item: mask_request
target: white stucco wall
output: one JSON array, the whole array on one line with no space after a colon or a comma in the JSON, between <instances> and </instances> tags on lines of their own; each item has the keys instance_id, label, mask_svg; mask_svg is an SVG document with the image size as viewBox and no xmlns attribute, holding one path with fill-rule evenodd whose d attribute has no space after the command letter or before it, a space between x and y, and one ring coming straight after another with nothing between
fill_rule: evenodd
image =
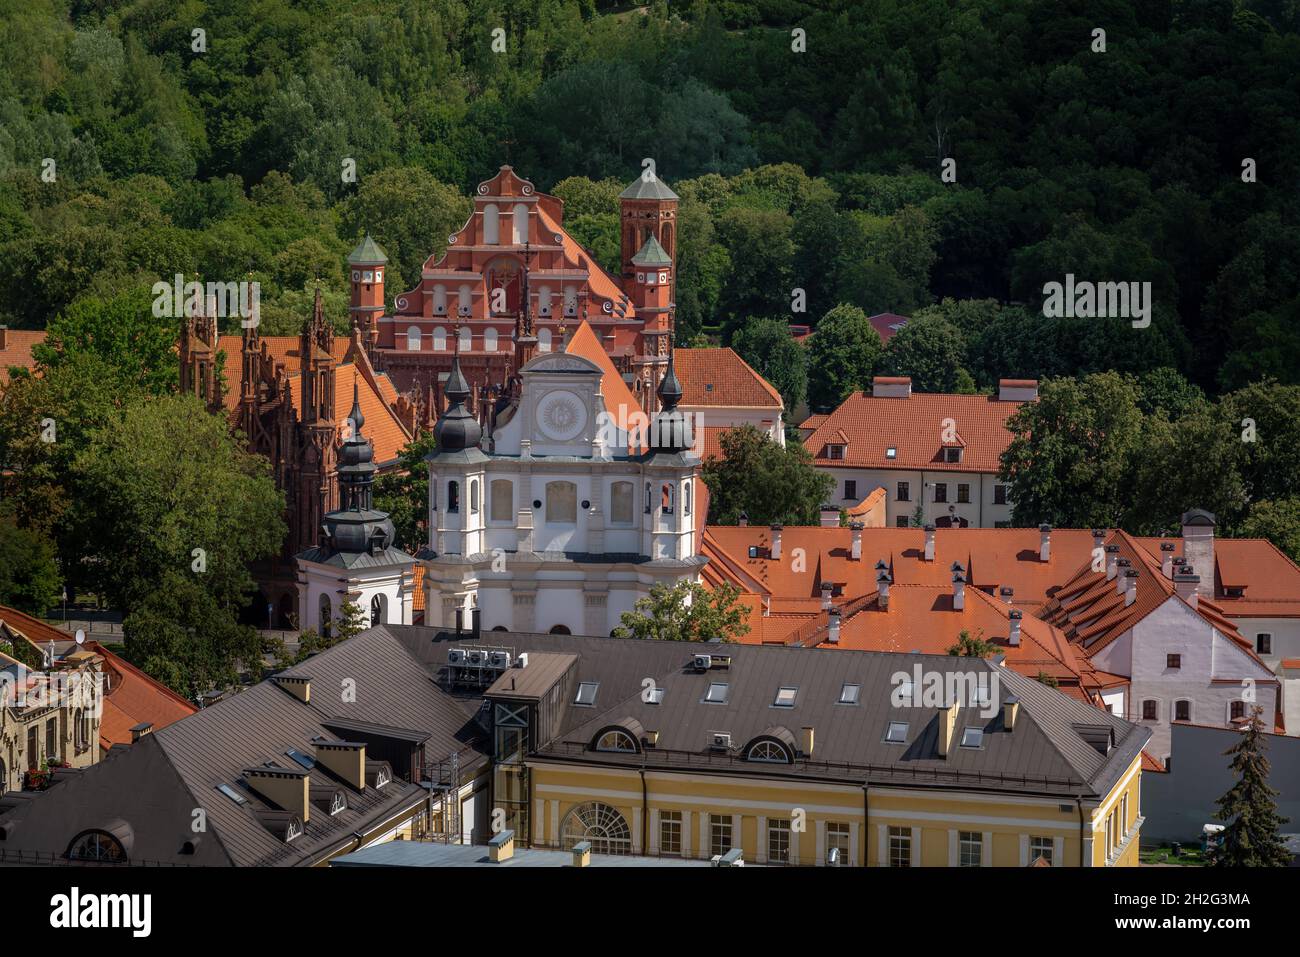
<instances>
[{"instance_id":1,"label":"white stucco wall","mask_svg":"<svg viewBox=\"0 0 1300 957\"><path fill-rule=\"evenodd\" d=\"M834 477L836 483L830 498L831 503L845 507L860 501L875 488L884 488L886 492L886 526L896 527L899 518L911 519L924 491L925 522L934 522L937 518L953 514L966 520L971 527L995 527L998 522L1011 522L1012 509L1010 504L994 505L994 486L1002 484L994 473L975 473L946 471L888 470L819 466L820 470ZM936 503L934 499L935 488L926 488L926 483L943 483L947 485L947 501ZM970 503L958 503L958 484L970 484ZM898 501L898 482L909 482L910 501ZM846 481L856 481L855 495L846 496ZM951 514L948 506L953 506L955 511Z\"/></svg>"}]
</instances>

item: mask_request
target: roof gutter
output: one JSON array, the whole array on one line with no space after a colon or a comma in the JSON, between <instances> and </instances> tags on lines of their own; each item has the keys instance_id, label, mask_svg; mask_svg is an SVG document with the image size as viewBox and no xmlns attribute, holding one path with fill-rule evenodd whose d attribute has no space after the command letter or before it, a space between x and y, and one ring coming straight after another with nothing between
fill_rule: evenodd
<instances>
[{"instance_id":1,"label":"roof gutter","mask_svg":"<svg viewBox=\"0 0 1300 957\"><path fill-rule=\"evenodd\" d=\"M648 789L646 777L646 770L644 762L639 770L641 780L642 794L641 837L642 854L649 854L648 835L649 822Z\"/></svg>"}]
</instances>

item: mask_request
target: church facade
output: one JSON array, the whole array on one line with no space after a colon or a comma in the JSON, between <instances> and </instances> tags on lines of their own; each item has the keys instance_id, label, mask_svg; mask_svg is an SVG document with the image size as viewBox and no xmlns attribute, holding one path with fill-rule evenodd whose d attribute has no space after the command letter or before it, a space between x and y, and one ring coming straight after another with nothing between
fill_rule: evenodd
<instances>
[{"instance_id":1,"label":"church facade","mask_svg":"<svg viewBox=\"0 0 1300 957\"><path fill-rule=\"evenodd\" d=\"M444 255L426 260L418 285L393 297L393 314L386 314L384 284L387 259L374 243L359 248L348 261L353 321L361 330L374 366L388 373L399 390L424 395L433 390L441 408L454 354L459 351L460 368L472 391L471 406L484 390L502 384L519 372L513 345L526 315L532 320L539 353L562 350L566 332L587 321L649 414L654 411L654 394L666 367L672 329L673 278L677 244L677 195L651 172L639 177L620 195L621 276L610 276L564 228L562 200L540 192L506 165L476 189L473 214L449 239Z\"/></svg>"},{"instance_id":2,"label":"church facade","mask_svg":"<svg viewBox=\"0 0 1300 957\"><path fill-rule=\"evenodd\" d=\"M696 483L699 465L686 417L673 409L682 394L669 358L657 395L662 408L647 430L621 428L627 412L606 397L623 385L592 359L568 352L534 354L521 363L516 394L493 418L489 435L465 406L470 390L455 354L445 391L450 405L435 427L437 450L429 456L429 538L422 552L425 624L436 627L468 626L477 608L483 629L607 635L654 585L696 580L707 559L697 557Z\"/></svg>"}]
</instances>

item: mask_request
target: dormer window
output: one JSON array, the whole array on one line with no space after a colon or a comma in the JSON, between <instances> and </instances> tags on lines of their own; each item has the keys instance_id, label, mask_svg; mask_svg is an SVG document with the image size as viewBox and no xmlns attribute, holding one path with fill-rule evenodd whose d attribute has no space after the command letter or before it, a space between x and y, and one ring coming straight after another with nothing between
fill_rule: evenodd
<instances>
[{"instance_id":1,"label":"dormer window","mask_svg":"<svg viewBox=\"0 0 1300 957\"><path fill-rule=\"evenodd\" d=\"M960 447L947 447L945 450L944 460L948 463L960 463L962 460L962 455L963 449Z\"/></svg>"},{"instance_id":2,"label":"dormer window","mask_svg":"<svg viewBox=\"0 0 1300 957\"><path fill-rule=\"evenodd\" d=\"M831 460L844 460L845 446L842 444L829 444L826 446L827 452L827 458Z\"/></svg>"}]
</instances>

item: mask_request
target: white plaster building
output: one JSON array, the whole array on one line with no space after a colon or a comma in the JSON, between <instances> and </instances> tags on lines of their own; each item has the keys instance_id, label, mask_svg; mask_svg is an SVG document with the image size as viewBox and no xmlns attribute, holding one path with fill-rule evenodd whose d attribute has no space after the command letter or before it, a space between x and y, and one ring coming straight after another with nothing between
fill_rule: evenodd
<instances>
[{"instance_id":1,"label":"white plaster building","mask_svg":"<svg viewBox=\"0 0 1300 957\"><path fill-rule=\"evenodd\" d=\"M434 429L439 446L429 457L429 540L420 558L424 566L425 624L435 627L470 626L476 608L484 630L608 635L653 585L696 579L707 559L697 557L695 484L699 460L692 452L688 419L675 408L682 391L670 364L658 392L663 408L651 426L650 449L641 452L640 440L615 426L626 418L607 410L601 382L612 370L580 354L540 354L521 366L519 395L495 416L493 432L487 437L465 403L471 392L456 361L445 391L451 404Z\"/></svg>"},{"instance_id":2,"label":"white plaster building","mask_svg":"<svg viewBox=\"0 0 1300 957\"><path fill-rule=\"evenodd\" d=\"M349 419L352 425L338 455L341 508L324 516L319 545L297 555L300 626L328 635L342 614L344 602L350 600L359 606L367 624L412 624L416 560L394 546L395 530L387 513L372 509L372 486L375 470L371 443L361 435L364 422L354 384L354 404Z\"/></svg>"}]
</instances>

